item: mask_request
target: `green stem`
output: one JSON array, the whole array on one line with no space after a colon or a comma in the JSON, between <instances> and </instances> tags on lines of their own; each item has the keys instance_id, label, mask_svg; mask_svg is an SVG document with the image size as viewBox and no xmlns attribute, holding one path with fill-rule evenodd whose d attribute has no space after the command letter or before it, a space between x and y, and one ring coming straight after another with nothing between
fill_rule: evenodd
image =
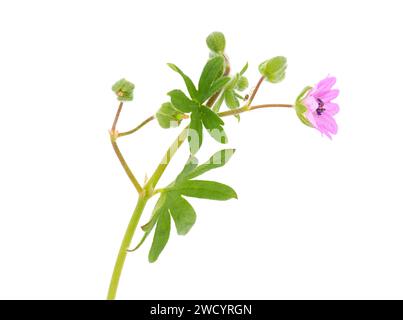
<instances>
[{"instance_id":1,"label":"green stem","mask_svg":"<svg viewBox=\"0 0 403 320\"><path fill-rule=\"evenodd\" d=\"M163 158L157 168L144 188L146 190L147 194L152 194L153 191L155 187L168 165L172 158L176 152L186 139L187 137L188 126L187 125L182 131L169 148L166 152Z\"/></svg>"},{"instance_id":2,"label":"green stem","mask_svg":"<svg viewBox=\"0 0 403 320\"><path fill-rule=\"evenodd\" d=\"M150 116L141 123L138 126L131 130L124 132L118 134L118 137L121 137L129 135L137 131L143 127L144 126L151 121L155 119L155 117L154 116Z\"/></svg>"},{"instance_id":3,"label":"green stem","mask_svg":"<svg viewBox=\"0 0 403 320\"><path fill-rule=\"evenodd\" d=\"M115 299L122 270L125 262L126 256L137 226L145 206L155 187L165 170L173 156L186 139L188 127L185 127L167 151L161 162L152 176L144 188L144 192L140 193L137 204L130 221L123 239L114 268L107 297L109 301Z\"/></svg>"},{"instance_id":4,"label":"green stem","mask_svg":"<svg viewBox=\"0 0 403 320\"><path fill-rule=\"evenodd\" d=\"M113 149L114 149L115 153L119 160L127 175L139 194L143 191L142 187L141 186L138 182L133 173L129 167L122 154L117 144L116 140L118 136L118 134L116 128L119 118L121 112L123 107L123 102L120 102L110 131L110 137Z\"/></svg>"},{"instance_id":5,"label":"green stem","mask_svg":"<svg viewBox=\"0 0 403 320\"><path fill-rule=\"evenodd\" d=\"M293 108L293 105L287 104L262 104L264 105L249 106L247 105L240 108L226 111L218 113L219 116L222 117L240 114L241 113L247 112L258 109L269 108L274 108L278 107L283 108Z\"/></svg>"},{"instance_id":6,"label":"green stem","mask_svg":"<svg viewBox=\"0 0 403 320\"><path fill-rule=\"evenodd\" d=\"M263 75L259 80L252 93L248 101L247 106L250 106L252 103L261 85L265 78Z\"/></svg>"},{"instance_id":7,"label":"green stem","mask_svg":"<svg viewBox=\"0 0 403 320\"><path fill-rule=\"evenodd\" d=\"M111 141L114 151L127 175L139 194L143 191L143 189L135 177L124 158L116 142L115 138L111 133Z\"/></svg>"},{"instance_id":8,"label":"green stem","mask_svg":"<svg viewBox=\"0 0 403 320\"><path fill-rule=\"evenodd\" d=\"M140 219L142 213L148 200L148 198L143 195L140 195L132 216L128 226L121 244L115 265L110 283L107 299L111 300L115 299L117 291L122 270L125 262L126 256L137 226Z\"/></svg>"}]
</instances>

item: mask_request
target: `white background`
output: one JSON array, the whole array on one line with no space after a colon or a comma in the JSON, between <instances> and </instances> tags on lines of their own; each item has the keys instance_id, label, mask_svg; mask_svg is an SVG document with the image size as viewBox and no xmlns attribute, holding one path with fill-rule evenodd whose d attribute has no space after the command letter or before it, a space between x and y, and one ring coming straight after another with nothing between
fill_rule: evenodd
<instances>
[{"instance_id":1,"label":"white background","mask_svg":"<svg viewBox=\"0 0 403 320\"><path fill-rule=\"evenodd\" d=\"M196 79L208 55L204 37L218 29L227 35L227 52L236 71L248 60L251 67L247 74L252 85L258 80L257 64L275 55L286 55L290 61L286 81L277 85L264 84L255 103L291 103L304 86L313 84L329 74L337 76L340 95L339 134L331 141L301 124L291 109L261 110L243 115L239 125L234 118L226 118L226 130L236 154L226 167L209 173L206 177L227 183L237 190L240 199L224 202L190 199L198 213L198 221L187 237L179 237L173 231L167 247L156 264L146 262L150 241L138 252L128 256L117 298L137 299L162 298L178 299L253 298L262 299L403 298L402 115L402 86L401 1L187 1L15 1L0 2L0 123L1 141L0 174L0 298L46 299L101 299L105 297L116 254L136 200L135 192L111 149L108 134L117 105L110 86L123 76L136 84L135 101L125 105L118 128L123 131L132 128L167 100L166 91L183 87L181 79L166 66L165 62L174 62ZM139 179L151 174L166 148L178 133L178 129L163 130L154 122L136 135L119 140L121 148ZM161 182L161 186L173 179L187 158L187 148L181 148ZM207 137L198 158L203 161L222 147ZM142 222L147 220L152 208L151 202L145 212Z\"/></svg>"}]
</instances>

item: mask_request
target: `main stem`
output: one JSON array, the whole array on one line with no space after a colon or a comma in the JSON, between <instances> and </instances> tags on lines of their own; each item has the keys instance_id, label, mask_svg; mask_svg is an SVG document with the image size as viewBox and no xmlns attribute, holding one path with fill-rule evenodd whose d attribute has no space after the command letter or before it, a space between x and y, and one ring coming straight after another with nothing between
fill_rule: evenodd
<instances>
[{"instance_id":1,"label":"main stem","mask_svg":"<svg viewBox=\"0 0 403 320\"><path fill-rule=\"evenodd\" d=\"M137 203L130 221L127 228L119 250L119 251L111 279L108 293L107 298L109 300L115 299L118 287L121 274L125 261L128 249L130 245L142 213L148 200L148 198L143 195L139 195Z\"/></svg>"},{"instance_id":2,"label":"main stem","mask_svg":"<svg viewBox=\"0 0 403 320\"><path fill-rule=\"evenodd\" d=\"M188 127L185 127L169 148L152 176L144 188L143 192L139 194L138 202L132 216L126 231L120 247L110 283L107 299L111 300L115 299L120 277L122 272L128 250L133 238L134 234L143 211L147 202L152 194L155 187L168 165L173 156L186 139Z\"/></svg>"}]
</instances>

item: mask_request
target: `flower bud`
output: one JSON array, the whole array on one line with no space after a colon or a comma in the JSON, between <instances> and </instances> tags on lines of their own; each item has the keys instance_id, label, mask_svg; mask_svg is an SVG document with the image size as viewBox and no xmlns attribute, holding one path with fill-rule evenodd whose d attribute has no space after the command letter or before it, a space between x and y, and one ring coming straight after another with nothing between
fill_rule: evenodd
<instances>
[{"instance_id":1,"label":"flower bud","mask_svg":"<svg viewBox=\"0 0 403 320\"><path fill-rule=\"evenodd\" d=\"M282 81L285 77L285 73L287 66L287 60L285 57L279 56L265 61L259 65L259 70L262 75L266 78L266 80L272 83L277 83Z\"/></svg>"},{"instance_id":2,"label":"flower bud","mask_svg":"<svg viewBox=\"0 0 403 320\"><path fill-rule=\"evenodd\" d=\"M162 105L156 114L156 117L160 126L163 128L168 128L177 127L180 123L183 118L184 114L180 112L176 109L173 106L170 102L167 102L162 104Z\"/></svg>"},{"instance_id":3,"label":"flower bud","mask_svg":"<svg viewBox=\"0 0 403 320\"><path fill-rule=\"evenodd\" d=\"M225 49L226 43L225 37L223 33L219 32L213 32L206 38L206 42L208 47L212 52L217 53L223 53Z\"/></svg>"},{"instance_id":4,"label":"flower bud","mask_svg":"<svg viewBox=\"0 0 403 320\"><path fill-rule=\"evenodd\" d=\"M246 89L249 85L248 79L246 77L242 76L241 76L238 81L236 85L236 89L240 91L242 91Z\"/></svg>"},{"instance_id":5,"label":"flower bud","mask_svg":"<svg viewBox=\"0 0 403 320\"><path fill-rule=\"evenodd\" d=\"M133 83L130 82L123 78L115 83L112 87L112 91L114 91L117 96L118 101L129 101L133 100L133 92L135 87Z\"/></svg>"}]
</instances>

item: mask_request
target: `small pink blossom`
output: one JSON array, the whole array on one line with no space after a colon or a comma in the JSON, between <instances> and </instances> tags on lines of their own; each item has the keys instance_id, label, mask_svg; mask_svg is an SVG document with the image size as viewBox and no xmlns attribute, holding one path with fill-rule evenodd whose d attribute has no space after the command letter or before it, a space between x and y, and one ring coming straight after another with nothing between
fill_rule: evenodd
<instances>
[{"instance_id":1,"label":"small pink blossom","mask_svg":"<svg viewBox=\"0 0 403 320\"><path fill-rule=\"evenodd\" d=\"M336 77L327 77L310 90L305 98L304 97L303 103L307 109L304 115L311 124L312 126L331 139L332 138L331 134L335 135L338 129L337 124L333 117L333 116L339 112L339 105L331 101L339 95L339 90L332 88L336 82Z\"/></svg>"}]
</instances>

